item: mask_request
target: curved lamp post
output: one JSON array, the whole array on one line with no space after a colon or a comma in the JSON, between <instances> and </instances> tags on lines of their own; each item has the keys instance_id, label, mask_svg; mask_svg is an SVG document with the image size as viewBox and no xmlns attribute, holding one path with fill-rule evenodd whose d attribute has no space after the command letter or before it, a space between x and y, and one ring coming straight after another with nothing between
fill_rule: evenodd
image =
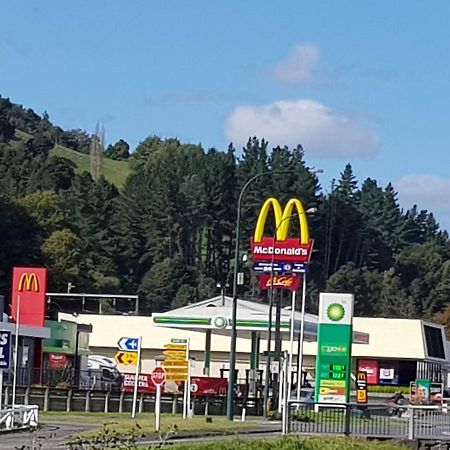
<instances>
[{"instance_id":1,"label":"curved lamp post","mask_svg":"<svg viewBox=\"0 0 450 450\"><path fill-rule=\"evenodd\" d=\"M254 176L247 181L241 190L238 200L237 214L235 232L235 237L236 241L235 246L235 262L233 280L232 314L231 321L231 333L230 356L230 365L227 398L227 420L233 420L234 412L234 387L236 383L235 371L236 361L236 348L237 332L236 328L237 308L237 289L239 258L240 225L241 205L244 193L251 184L257 179L263 176L277 174L295 172L292 170L285 171L264 171Z\"/></svg>"}]
</instances>

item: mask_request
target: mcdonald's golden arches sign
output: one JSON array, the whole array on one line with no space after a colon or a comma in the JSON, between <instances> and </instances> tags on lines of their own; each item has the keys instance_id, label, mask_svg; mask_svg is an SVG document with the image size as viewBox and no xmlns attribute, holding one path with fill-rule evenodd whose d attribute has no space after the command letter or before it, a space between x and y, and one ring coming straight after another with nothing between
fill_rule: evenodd
<instances>
[{"instance_id":1,"label":"mcdonald's golden arches sign","mask_svg":"<svg viewBox=\"0 0 450 450\"><path fill-rule=\"evenodd\" d=\"M17 321L17 313L19 310L19 323L23 325L37 326L44 327L45 317L47 278L47 268L21 267L15 267L13 270L11 309L13 320ZM18 308L18 303L20 297L20 308Z\"/></svg>"},{"instance_id":2,"label":"mcdonald's golden arches sign","mask_svg":"<svg viewBox=\"0 0 450 450\"><path fill-rule=\"evenodd\" d=\"M287 203L284 209L276 198L271 197L265 201L260 211L257 221L254 236L250 241L253 261L265 261L299 263L305 263L309 262L312 250L313 242L309 235L308 223L306 213L300 200L296 198L290 199ZM275 230L273 236L266 236L264 235L267 218L270 211L273 211L275 222ZM299 237L289 237L290 223L295 220L299 220L300 228Z\"/></svg>"}]
</instances>

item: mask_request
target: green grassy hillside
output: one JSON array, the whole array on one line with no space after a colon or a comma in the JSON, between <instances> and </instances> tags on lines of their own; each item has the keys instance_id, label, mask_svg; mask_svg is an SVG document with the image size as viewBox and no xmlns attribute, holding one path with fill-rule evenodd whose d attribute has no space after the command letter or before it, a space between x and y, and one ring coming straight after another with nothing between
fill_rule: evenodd
<instances>
[{"instance_id":1,"label":"green grassy hillside","mask_svg":"<svg viewBox=\"0 0 450 450\"><path fill-rule=\"evenodd\" d=\"M129 173L129 165L128 161L119 161L106 158L103 158L103 173L106 179L115 185L119 188L123 186ZM78 174L85 171L90 172L90 164L89 155L81 153L75 151L59 145L56 145L49 153L59 157L63 157L72 161L76 164Z\"/></svg>"},{"instance_id":2,"label":"green grassy hillside","mask_svg":"<svg viewBox=\"0 0 450 450\"><path fill-rule=\"evenodd\" d=\"M106 158L103 158L103 174L107 180L119 188L123 186L129 173L129 165L128 161L119 161ZM68 159L74 162L76 166L76 172L81 173L85 171L90 172L90 164L89 155L77 152L64 146L56 145L50 152L49 154ZM26 132L16 129L15 135L17 140L25 141L29 140L32 136Z\"/></svg>"}]
</instances>

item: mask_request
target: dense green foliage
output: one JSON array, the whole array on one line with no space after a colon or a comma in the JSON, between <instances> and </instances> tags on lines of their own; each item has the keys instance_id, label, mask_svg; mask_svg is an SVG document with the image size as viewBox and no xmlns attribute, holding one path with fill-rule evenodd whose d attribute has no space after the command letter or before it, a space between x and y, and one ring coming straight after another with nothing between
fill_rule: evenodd
<instances>
[{"instance_id":1,"label":"dense green foliage","mask_svg":"<svg viewBox=\"0 0 450 450\"><path fill-rule=\"evenodd\" d=\"M144 312L162 311L217 294L216 283L230 284L234 265L234 245L237 201L240 190L249 178L262 172L271 172L252 183L243 199L240 249L247 253L257 214L264 198L274 195L283 202L292 197L299 197L307 208L314 208L318 212L310 218L311 235L315 238L315 249L308 278L308 310L315 311L318 291L354 292L356 297L356 314L393 317L430 317L446 308L450 292L450 247L447 233L440 230L431 212L413 209L405 212L400 208L392 185L380 186L372 178L359 183L349 163L325 194L315 173L305 164L303 147L270 149L265 141L253 137L239 153L231 146L224 152L155 136L146 138L130 155L128 144L122 140L104 150L102 164L129 164L122 159L129 160L130 171L122 174L125 183L112 184L101 175L95 182L89 174L87 153L92 137L79 130L65 131L53 125L45 112L42 117L0 97L0 207L3 213L0 217L2 268L0 272L0 287L5 291L8 287L12 266L20 264L46 265L50 271L50 290L65 292L68 281L74 284L78 292L139 293ZM247 283L239 294L257 301L265 301L252 274L250 262L243 267ZM83 173L72 160L66 159L61 143L77 151L86 164ZM273 234L273 224L268 223L267 233ZM293 223L293 232L298 232L298 223Z\"/></svg>"}]
</instances>

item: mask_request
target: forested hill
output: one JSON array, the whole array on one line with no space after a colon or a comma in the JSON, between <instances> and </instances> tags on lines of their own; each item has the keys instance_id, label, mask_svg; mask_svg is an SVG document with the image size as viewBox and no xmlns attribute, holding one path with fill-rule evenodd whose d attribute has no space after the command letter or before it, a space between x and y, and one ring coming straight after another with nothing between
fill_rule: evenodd
<instances>
[{"instance_id":1,"label":"forested hill","mask_svg":"<svg viewBox=\"0 0 450 450\"><path fill-rule=\"evenodd\" d=\"M146 138L132 153L123 139L103 150L100 136L91 136L80 130L65 131L51 123L47 113L41 116L0 97L0 261L0 291L7 293L12 267L16 265L46 265L49 269L50 290L66 292L67 282L74 284L76 292L139 293L147 313L165 310L217 294L216 283L231 284L237 199L241 188L250 177L263 171L291 171L260 178L251 185L243 201L242 249L246 249L262 200L273 194L283 201L295 196L300 198L307 208L317 208L318 213L310 218L311 233L315 240L315 249L308 278L308 309L314 313L319 290L354 292L356 296L356 314L377 316L432 317L447 306L450 298L450 247L447 233L440 230L432 214L414 207L408 211L400 210L392 184L380 187L374 179L357 180L349 163L343 168L340 178L333 183L329 194L324 194L315 175L306 165L302 148L269 148L264 140L250 139L238 159L232 146L222 151L182 143L175 139ZM264 302L248 265L245 269L246 286L241 295ZM107 161L122 164L123 171L117 169L122 179L113 184L105 178ZM82 168L73 162L75 151L84 162Z\"/></svg>"}]
</instances>

